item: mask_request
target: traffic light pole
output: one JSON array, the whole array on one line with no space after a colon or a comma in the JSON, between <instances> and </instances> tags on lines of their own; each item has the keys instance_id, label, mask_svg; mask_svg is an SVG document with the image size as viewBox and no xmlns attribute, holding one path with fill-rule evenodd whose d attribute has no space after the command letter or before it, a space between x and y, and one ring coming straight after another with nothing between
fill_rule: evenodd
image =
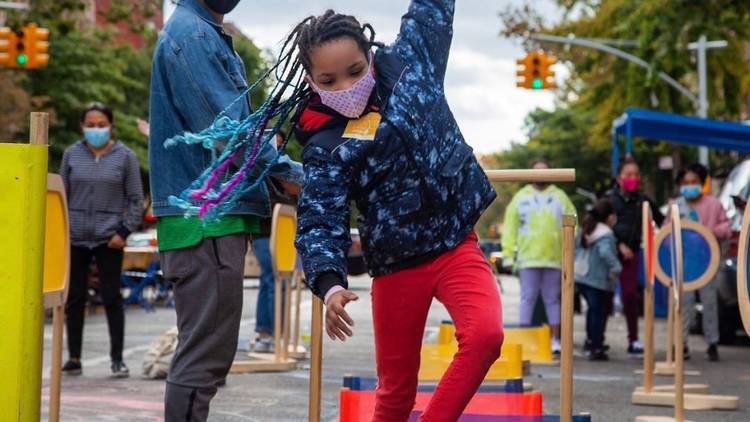
<instances>
[{"instance_id":1,"label":"traffic light pole","mask_svg":"<svg viewBox=\"0 0 750 422\"><path fill-rule=\"evenodd\" d=\"M657 76L690 100L698 117L706 118L708 113L707 83L706 50L713 48L723 48L729 44L725 41L707 41L706 36L701 36L698 41L688 45L688 50L697 50L698 61L699 94L697 98L691 91L664 72L656 72ZM577 45L605 52L616 56L631 62L650 71L654 71L653 66L636 56L616 48L591 39L579 38L572 34L566 37L543 34L530 34L527 38L538 41ZM699 160L703 165L708 166L708 147L699 147Z\"/></svg>"},{"instance_id":2,"label":"traffic light pole","mask_svg":"<svg viewBox=\"0 0 750 422\"><path fill-rule=\"evenodd\" d=\"M707 76L706 55L707 49L718 48L723 48L728 45L727 41L723 40L708 42L705 35L701 35L698 41L688 44L688 49L697 51L697 59L699 83L699 104L697 116L707 118L709 104L707 96ZM701 164L708 166L708 147L700 147L699 152L699 160Z\"/></svg>"}]
</instances>

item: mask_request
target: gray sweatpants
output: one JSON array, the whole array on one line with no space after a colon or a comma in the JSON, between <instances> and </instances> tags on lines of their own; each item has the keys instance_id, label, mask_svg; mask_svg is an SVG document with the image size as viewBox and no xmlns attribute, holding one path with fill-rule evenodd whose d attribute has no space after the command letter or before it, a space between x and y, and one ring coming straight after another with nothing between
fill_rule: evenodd
<instances>
[{"instance_id":1,"label":"gray sweatpants","mask_svg":"<svg viewBox=\"0 0 750 422\"><path fill-rule=\"evenodd\" d=\"M719 339L718 304L718 300L716 284L716 278L700 289L696 292L699 294L702 306L702 324L705 341L710 345L718 343ZM695 299L695 291L683 293L683 340L687 343L690 325L694 317Z\"/></svg>"},{"instance_id":2,"label":"gray sweatpants","mask_svg":"<svg viewBox=\"0 0 750 422\"><path fill-rule=\"evenodd\" d=\"M205 239L196 247L162 252L161 257L162 269L166 280L173 282L178 331L178 345L168 375L165 396L165 422L202 422L207 421L210 401L217 392L216 383L226 378L236 353L242 307L244 260L247 249L247 234L237 234L222 237Z\"/></svg>"}]
</instances>

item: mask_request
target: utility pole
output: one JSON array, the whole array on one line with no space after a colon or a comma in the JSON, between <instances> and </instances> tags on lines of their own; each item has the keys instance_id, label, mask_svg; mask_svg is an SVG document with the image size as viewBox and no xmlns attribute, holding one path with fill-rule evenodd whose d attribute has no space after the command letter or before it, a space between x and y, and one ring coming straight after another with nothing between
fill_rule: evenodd
<instances>
[{"instance_id":1,"label":"utility pole","mask_svg":"<svg viewBox=\"0 0 750 422\"><path fill-rule=\"evenodd\" d=\"M688 49L697 51L698 78L699 82L699 99L697 115L702 118L708 117L708 110L709 104L707 92L707 72L706 57L708 49L722 48L727 47L728 43L726 40L708 41L705 35L701 35L697 42L688 44ZM708 168L709 162L708 147L700 147L699 152L699 162Z\"/></svg>"}]
</instances>

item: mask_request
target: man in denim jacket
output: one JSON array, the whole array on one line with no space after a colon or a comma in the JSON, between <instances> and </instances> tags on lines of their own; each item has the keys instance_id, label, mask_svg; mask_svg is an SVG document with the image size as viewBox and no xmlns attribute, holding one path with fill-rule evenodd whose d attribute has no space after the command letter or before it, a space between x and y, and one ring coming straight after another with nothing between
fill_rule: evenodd
<instances>
[{"instance_id":1,"label":"man in denim jacket","mask_svg":"<svg viewBox=\"0 0 750 422\"><path fill-rule=\"evenodd\" d=\"M248 85L243 63L233 48L232 40L222 28L223 15L233 9L240 0L181 0L161 34L154 51L150 105L150 141L151 187L154 214L158 217L157 229L164 277L173 283L179 335L179 344L170 368L165 395L165 421L204 421L208 418L209 403L230 369L236 351L242 306L244 261L248 234L259 231L258 217L271 214L266 184L244 196L221 221L205 224L196 218L183 218L183 210L168 204L168 197L179 193L190 185L211 162L212 153L201 146L181 144L167 149L163 145L165 140L185 132L198 132L211 125L215 117L245 91ZM301 165L283 155L270 172L270 176L299 184L303 177ZM249 100L243 99L234 103L227 111L227 116L238 120L247 117L250 112ZM277 157L275 151L267 147L257 161L261 167Z\"/></svg>"}]
</instances>

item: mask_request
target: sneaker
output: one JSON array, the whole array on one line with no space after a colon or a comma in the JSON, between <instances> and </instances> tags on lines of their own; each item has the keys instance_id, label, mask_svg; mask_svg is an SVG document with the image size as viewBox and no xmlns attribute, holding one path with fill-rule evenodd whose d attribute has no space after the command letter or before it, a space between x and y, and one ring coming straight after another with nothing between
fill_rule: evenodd
<instances>
[{"instance_id":1,"label":"sneaker","mask_svg":"<svg viewBox=\"0 0 750 422\"><path fill-rule=\"evenodd\" d=\"M112 378L125 378L129 377L129 370L125 363L121 361L116 361L111 364Z\"/></svg>"},{"instance_id":2,"label":"sneaker","mask_svg":"<svg viewBox=\"0 0 750 422\"><path fill-rule=\"evenodd\" d=\"M719 357L717 345L715 344L711 344L708 349L707 352L708 357L709 361L715 362L719 361Z\"/></svg>"},{"instance_id":3,"label":"sneaker","mask_svg":"<svg viewBox=\"0 0 750 422\"><path fill-rule=\"evenodd\" d=\"M627 353L630 357L635 358L641 358L643 355L643 345L639 342L641 341L636 340L636 341L630 343L627 350Z\"/></svg>"},{"instance_id":4,"label":"sneaker","mask_svg":"<svg viewBox=\"0 0 750 422\"><path fill-rule=\"evenodd\" d=\"M266 337L262 338L258 337L260 338L256 338L253 349L254 353L274 353L275 349L274 338L270 337Z\"/></svg>"},{"instance_id":5,"label":"sneaker","mask_svg":"<svg viewBox=\"0 0 750 422\"><path fill-rule=\"evenodd\" d=\"M558 339L553 338L552 340L552 344L551 348L553 355L558 356L561 354L561 347L560 343Z\"/></svg>"},{"instance_id":6,"label":"sneaker","mask_svg":"<svg viewBox=\"0 0 750 422\"><path fill-rule=\"evenodd\" d=\"M587 357L589 361L608 361L609 359L608 355L606 353L603 349L598 350L592 351L588 353Z\"/></svg>"},{"instance_id":7,"label":"sneaker","mask_svg":"<svg viewBox=\"0 0 750 422\"><path fill-rule=\"evenodd\" d=\"M71 376L78 376L82 374L82 366L80 362L76 362L69 359L64 365L61 370L63 374Z\"/></svg>"},{"instance_id":8,"label":"sneaker","mask_svg":"<svg viewBox=\"0 0 750 422\"><path fill-rule=\"evenodd\" d=\"M686 344L683 348L683 360L690 360L691 358L690 351L687 345Z\"/></svg>"}]
</instances>

